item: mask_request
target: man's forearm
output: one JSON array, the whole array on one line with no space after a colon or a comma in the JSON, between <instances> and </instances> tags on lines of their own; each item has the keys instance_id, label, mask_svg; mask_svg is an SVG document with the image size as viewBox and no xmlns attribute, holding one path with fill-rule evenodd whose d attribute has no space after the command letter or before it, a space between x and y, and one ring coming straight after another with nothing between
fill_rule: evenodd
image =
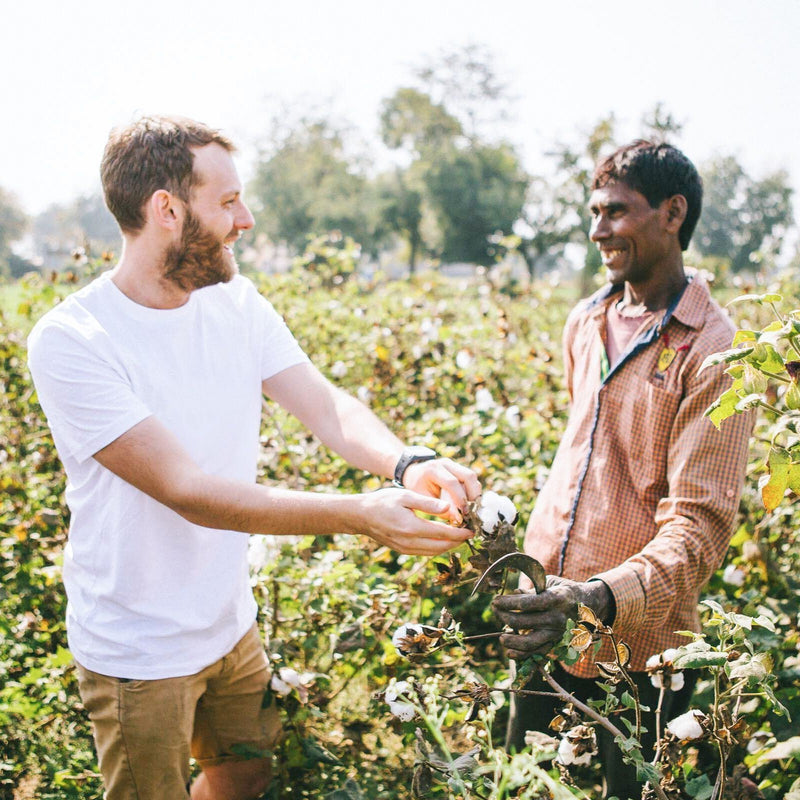
<instances>
[{"instance_id":1,"label":"man's forearm","mask_svg":"<svg viewBox=\"0 0 800 800\"><path fill-rule=\"evenodd\" d=\"M206 474L192 476L184 488L176 487L166 500L166 504L189 521L205 527L275 535L290 535L348 533L367 533L368 527L363 495L332 494L295 491L233 481Z\"/></svg>"}]
</instances>

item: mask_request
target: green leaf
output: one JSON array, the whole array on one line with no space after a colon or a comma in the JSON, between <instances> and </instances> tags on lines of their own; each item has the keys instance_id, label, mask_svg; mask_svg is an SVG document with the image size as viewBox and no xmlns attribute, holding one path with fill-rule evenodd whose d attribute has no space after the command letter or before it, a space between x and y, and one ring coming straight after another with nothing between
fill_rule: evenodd
<instances>
[{"instance_id":1,"label":"green leaf","mask_svg":"<svg viewBox=\"0 0 800 800\"><path fill-rule=\"evenodd\" d=\"M691 779L687 781L685 788L687 793L696 800L707 800L713 795L713 786L707 776L703 774Z\"/></svg>"},{"instance_id":2,"label":"green leaf","mask_svg":"<svg viewBox=\"0 0 800 800\"><path fill-rule=\"evenodd\" d=\"M326 795L324 800L363 800L363 795L357 783L352 778L348 778L344 784L338 789Z\"/></svg>"},{"instance_id":3,"label":"green leaf","mask_svg":"<svg viewBox=\"0 0 800 800\"><path fill-rule=\"evenodd\" d=\"M760 405L762 398L760 394L756 393L752 393L745 396L738 401L735 407L735 412L740 413Z\"/></svg>"},{"instance_id":4,"label":"green leaf","mask_svg":"<svg viewBox=\"0 0 800 800\"><path fill-rule=\"evenodd\" d=\"M721 422L737 413L736 407L739 401L739 397L737 393L734 389L729 389L720 396L704 413L719 430Z\"/></svg>"},{"instance_id":5,"label":"green leaf","mask_svg":"<svg viewBox=\"0 0 800 800\"><path fill-rule=\"evenodd\" d=\"M306 763L309 767L319 763L324 763L338 765L342 764L339 758L338 758L316 742L311 736L302 740L302 751L306 758Z\"/></svg>"},{"instance_id":6,"label":"green leaf","mask_svg":"<svg viewBox=\"0 0 800 800\"><path fill-rule=\"evenodd\" d=\"M652 764L645 762L636 764L636 770L637 780L644 782L648 782L652 784L658 783L660 776L658 771Z\"/></svg>"},{"instance_id":7,"label":"green leaf","mask_svg":"<svg viewBox=\"0 0 800 800\"><path fill-rule=\"evenodd\" d=\"M632 695L626 690L621 696L620 701L624 707L631 708L635 708L636 702Z\"/></svg>"},{"instance_id":8,"label":"green leaf","mask_svg":"<svg viewBox=\"0 0 800 800\"><path fill-rule=\"evenodd\" d=\"M757 764L759 765L771 761L781 761L800 757L800 736L794 736L771 747L765 750L758 755Z\"/></svg>"},{"instance_id":9,"label":"green leaf","mask_svg":"<svg viewBox=\"0 0 800 800\"><path fill-rule=\"evenodd\" d=\"M794 462L789 466L788 483L789 487L794 494L800 495L800 463Z\"/></svg>"},{"instance_id":10,"label":"green leaf","mask_svg":"<svg viewBox=\"0 0 800 800\"><path fill-rule=\"evenodd\" d=\"M741 329L736 332L732 342L732 346L735 347L743 342L755 342L757 339L757 332L751 330Z\"/></svg>"},{"instance_id":11,"label":"green leaf","mask_svg":"<svg viewBox=\"0 0 800 800\"><path fill-rule=\"evenodd\" d=\"M709 367L723 363L728 363L742 359L754 351L754 347L751 346L739 347L708 355L699 368L698 373L702 372Z\"/></svg>"},{"instance_id":12,"label":"green leaf","mask_svg":"<svg viewBox=\"0 0 800 800\"><path fill-rule=\"evenodd\" d=\"M759 304L774 302L775 303L782 301L782 296L774 293L770 293L768 294L748 294L739 296L733 299L726 304L727 307L744 302L755 302Z\"/></svg>"},{"instance_id":13,"label":"green leaf","mask_svg":"<svg viewBox=\"0 0 800 800\"><path fill-rule=\"evenodd\" d=\"M676 657L673 661L674 667L679 670L701 668L705 667L720 666L727 662L727 654L714 651L704 652L691 653Z\"/></svg>"}]
</instances>

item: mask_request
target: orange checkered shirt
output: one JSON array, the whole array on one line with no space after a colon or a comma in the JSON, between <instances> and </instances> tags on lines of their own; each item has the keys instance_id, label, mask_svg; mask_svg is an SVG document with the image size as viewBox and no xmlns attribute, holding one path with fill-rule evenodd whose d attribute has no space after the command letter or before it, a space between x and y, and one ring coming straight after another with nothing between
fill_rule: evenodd
<instances>
[{"instance_id":1,"label":"orange checkered shirt","mask_svg":"<svg viewBox=\"0 0 800 800\"><path fill-rule=\"evenodd\" d=\"M600 374L608 304L618 301L622 287L607 286L571 311L564 330L565 366L571 405L567 428L528 525L524 550L541 561L548 573L579 581L599 578L611 589L616 605L615 634L632 647L631 670L642 671L649 656L688 642L674 631L699 629L698 594L726 553L743 484L753 414L738 415L725 421L720 432L702 413L731 384L721 365L697 372L707 355L730 347L734 328L699 277L694 278L661 322L635 339L604 380ZM580 677L598 676L590 655L567 669ZM613 660L609 646L604 645L596 659ZM676 351L671 362L664 368L669 349Z\"/></svg>"}]
</instances>

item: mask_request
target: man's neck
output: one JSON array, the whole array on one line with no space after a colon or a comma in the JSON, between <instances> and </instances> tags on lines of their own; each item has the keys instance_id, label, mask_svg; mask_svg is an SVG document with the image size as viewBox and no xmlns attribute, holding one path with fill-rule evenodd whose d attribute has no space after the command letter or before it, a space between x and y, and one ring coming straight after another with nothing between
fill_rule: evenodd
<instances>
[{"instance_id":1,"label":"man's neck","mask_svg":"<svg viewBox=\"0 0 800 800\"><path fill-rule=\"evenodd\" d=\"M640 283L625 282L622 304L627 307L638 307L643 313L647 311L658 311L666 309L679 292L686 286L688 280L681 261L674 268L655 273L649 281Z\"/></svg>"},{"instance_id":2,"label":"man's neck","mask_svg":"<svg viewBox=\"0 0 800 800\"><path fill-rule=\"evenodd\" d=\"M154 309L171 309L180 307L188 301L191 292L181 289L178 285L164 277L164 261L163 252L151 252L146 248L126 241L120 261L111 273L111 279L120 291L137 304Z\"/></svg>"}]
</instances>

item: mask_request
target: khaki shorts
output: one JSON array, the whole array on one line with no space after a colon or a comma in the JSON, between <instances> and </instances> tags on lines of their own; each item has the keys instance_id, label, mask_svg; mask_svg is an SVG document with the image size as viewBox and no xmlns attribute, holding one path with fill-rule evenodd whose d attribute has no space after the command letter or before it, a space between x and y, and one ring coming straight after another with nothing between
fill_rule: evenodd
<instances>
[{"instance_id":1,"label":"khaki shorts","mask_svg":"<svg viewBox=\"0 0 800 800\"><path fill-rule=\"evenodd\" d=\"M92 722L100 767L105 782L108 800L182 800L189 797L187 786L190 779L190 755L202 767L243 759L233 749L235 745L246 745L248 750L271 750L279 739L281 732L280 718L274 703L264 710L262 703L270 678L268 662L255 624L228 655L194 675L156 680L125 680L98 674L77 665L80 695Z\"/></svg>"}]
</instances>

